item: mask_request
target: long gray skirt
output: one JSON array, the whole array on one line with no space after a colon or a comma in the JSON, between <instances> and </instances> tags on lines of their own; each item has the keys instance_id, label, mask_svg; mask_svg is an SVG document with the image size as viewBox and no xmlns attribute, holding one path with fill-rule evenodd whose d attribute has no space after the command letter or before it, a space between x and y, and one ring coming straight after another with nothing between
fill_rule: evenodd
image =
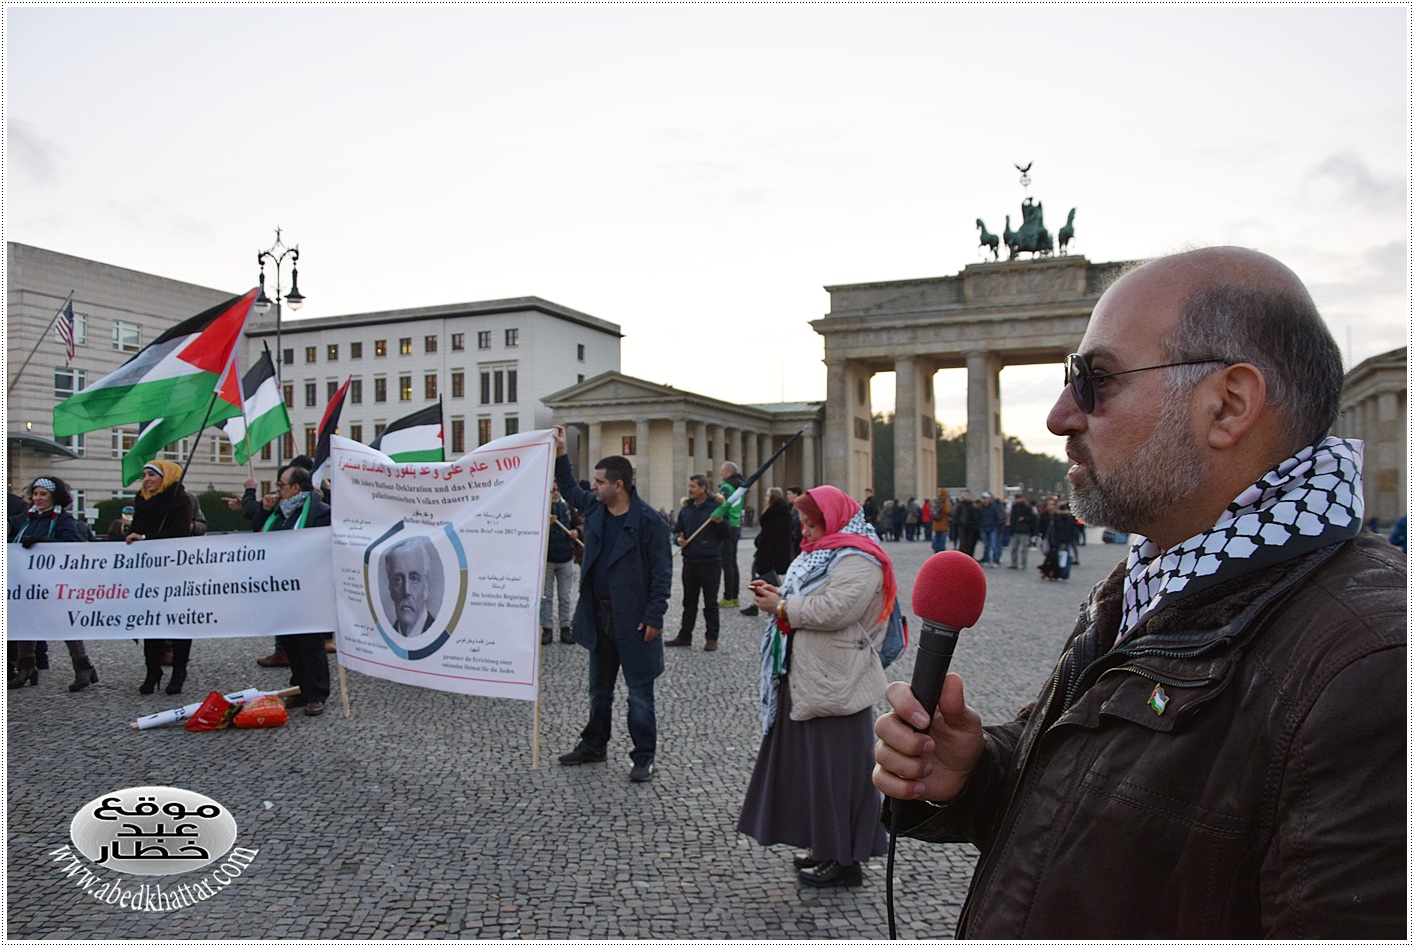
<instances>
[{"instance_id":1,"label":"long gray skirt","mask_svg":"<svg viewBox=\"0 0 1414 947\"><path fill-rule=\"evenodd\" d=\"M736 828L764 845L783 844L810 850L814 857L850 863L887 852L887 835L880 820L881 796L872 784L874 734L871 708L849 716L821 717L803 721L790 720L789 681L781 679L777 719L762 741Z\"/></svg>"}]
</instances>

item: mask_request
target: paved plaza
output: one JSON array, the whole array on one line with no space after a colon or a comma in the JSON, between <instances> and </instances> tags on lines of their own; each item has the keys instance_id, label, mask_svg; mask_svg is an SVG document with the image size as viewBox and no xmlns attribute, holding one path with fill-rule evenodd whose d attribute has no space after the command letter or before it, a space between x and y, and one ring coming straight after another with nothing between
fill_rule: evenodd
<instances>
[{"instance_id":1,"label":"paved plaza","mask_svg":"<svg viewBox=\"0 0 1414 947\"><path fill-rule=\"evenodd\" d=\"M366 938L621 939L885 939L885 858L867 862L862 888L817 890L798 884L785 847L763 848L733 828L758 746L759 620L724 610L720 650L701 651L701 619L693 649L671 649L656 691L660 738L655 781L632 785L621 684L609 763L562 768L555 757L573 747L587 713L585 650L557 642L542 649L539 768L531 755L536 716L532 703L458 696L348 674L351 718L342 717L337 681L328 714L314 719L295 711L283 729L188 733L178 726L137 733L128 726L135 717L200 698L208 691L287 685L285 670L257 668L255 658L271 651L268 637L196 641L183 696L141 696L142 650L130 640L89 643L102 682L74 695L66 650L56 641L39 686L7 691L6 918L9 938L301 939ZM69 823L81 805L117 789L146 785L174 786L205 794L232 811L240 832L236 845L259 852L242 876L208 900L165 913L124 910L93 899L49 855L69 842ZM977 627L963 633L954 662L985 722L1002 722L1040 690L1089 586L1121 559L1124 547L1099 544L1094 529L1069 582L1043 582L1035 570L987 569L988 603ZM899 933L906 938L950 938L976 856L968 845L928 845L905 839L899 843L895 882ZM926 544L885 543L896 564L906 613ZM679 626L680 587L676 574L667 635ZM914 647L886 673L908 680ZM740 546L744 575L751 558L750 530Z\"/></svg>"}]
</instances>

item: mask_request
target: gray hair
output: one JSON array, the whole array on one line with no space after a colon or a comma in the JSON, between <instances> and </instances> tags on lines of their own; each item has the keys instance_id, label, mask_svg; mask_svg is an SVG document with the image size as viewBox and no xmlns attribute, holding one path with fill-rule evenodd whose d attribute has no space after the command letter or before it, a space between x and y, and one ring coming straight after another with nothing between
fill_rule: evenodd
<instances>
[{"instance_id":1,"label":"gray hair","mask_svg":"<svg viewBox=\"0 0 1414 947\"><path fill-rule=\"evenodd\" d=\"M1213 357L1232 363L1245 362L1256 366L1266 381L1268 402L1284 418L1291 433L1293 450L1321 441L1337 418L1344 375L1340 351L1309 295L1289 288L1229 285L1212 286L1197 292L1184 306L1175 329L1163 347L1172 361ZM1175 367L1168 378L1168 393L1185 390L1216 368L1215 363Z\"/></svg>"}]
</instances>

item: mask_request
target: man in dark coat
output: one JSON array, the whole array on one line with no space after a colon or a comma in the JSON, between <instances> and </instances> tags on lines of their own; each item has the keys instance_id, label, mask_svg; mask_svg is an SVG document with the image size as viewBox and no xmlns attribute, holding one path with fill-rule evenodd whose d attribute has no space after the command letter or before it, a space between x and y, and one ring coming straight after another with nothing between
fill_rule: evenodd
<instances>
[{"instance_id":1,"label":"man in dark coat","mask_svg":"<svg viewBox=\"0 0 1414 947\"><path fill-rule=\"evenodd\" d=\"M1075 511L1083 520L1131 534L1129 555L1092 591L1047 683L1017 695L1018 716L985 729L957 674L948 674L935 707L923 708L903 681L886 689L894 711L876 720L875 785L895 801L898 834L940 842L971 841L981 852L955 936L988 940L1406 940L1407 932L1407 575L1402 555L1363 529L1362 443L1326 435L1339 413L1343 376L1341 353L1299 277L1273 258L1238 247L1213 247L1153 260L1121 276L1099 299L1047 424L1066 444Z\"/></svg>"},{"instance_id":2,"label":"man in dark coat","mask_svg":"<svg viewBox=\"0 0 1414 947\"><path fill-rule=\"evenodd\" d=\"M722 546L729 539L729 526L724 521L727 512L720 501L711 494L710 483L704 475L696 474L689 478L687 502L679 512L674 530L676 544L681 551L683 599L682 624L678 635L664 643L666 647L690 647L696 620L699 597L703 600L705 631L704 652L717 650L720 627L720 609L717 593L723 570Z\"/></svg>"},{"instance_id":3,"label":"man in dark coat","mask_svg":"<svg viewBox=\"0 0 1414 947\"><path fill-rule=\"evenodd\" d=\"M303 706L305 715L316 716L323 713L330 694L330 680L328 658L323 633L282 634L279 639L286 655L291 672L291 684L300 687L301 693L285 702L288 709ZM268 515L263 525L263 531L272 531L331 526L331 509L314 491L310 473L302 467L291 465L283 469L277 478L275 499L267 498L268 505L263 504Z\"/></svg>"},{"instance_id":4,"label":"man in dark coat","mask_svg":"<svg viewBox=\"0 0 1414 947\"><path fill-rule=\"evenodd\" d=\"M579 598L573 621L574 640L590 650L589 673L590 717L574 750L558 758L563 766L605 761L611 730L614 691L620 667L628 690L628 727L633 743L631 781L644 782L653 779L657 741L654 682L664 669L662 629L671 588L672 570L669 531L661 516L634 492L632 466L623 456L606 457L596 465L591 489L585 490L574 480L563 427L555 426L556 480L563 497L583 513L586 530Z\"/></svg>"}]
</instances>

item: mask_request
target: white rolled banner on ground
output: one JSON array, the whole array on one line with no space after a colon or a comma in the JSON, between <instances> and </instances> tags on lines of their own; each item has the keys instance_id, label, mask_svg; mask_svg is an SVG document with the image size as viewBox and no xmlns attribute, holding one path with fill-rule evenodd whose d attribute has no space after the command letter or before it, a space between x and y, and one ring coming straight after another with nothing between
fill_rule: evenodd
<instances>
[{"instance_id":1,"label":"white rolled banner on ground","mask_svg":"<svg viewBox=\"0 0 1414 947\"><path fill-rule=\"evenodd\" d=\"M338 658L345 667L379 678L462 694L530 700L538 698L539 602L543 585L554 453L553 433L542 429L497 439L454 461L442 463L398 463L374 449L337 435L331 439L334 586L338 615Z\"/></svg>"},{"instance_id":2,"label":"white rolled banner on ground","mask_svg":"<svg viewBox=\"0 0 1414 947\"><path fill-rule=\"evenodd\" d=\"M237 637L334 631L334 602L329 529L229 534L141 542L39 543L27 549L15 543L7 547L6 634L10 640Z\"/></svg>"}]
</instances>

